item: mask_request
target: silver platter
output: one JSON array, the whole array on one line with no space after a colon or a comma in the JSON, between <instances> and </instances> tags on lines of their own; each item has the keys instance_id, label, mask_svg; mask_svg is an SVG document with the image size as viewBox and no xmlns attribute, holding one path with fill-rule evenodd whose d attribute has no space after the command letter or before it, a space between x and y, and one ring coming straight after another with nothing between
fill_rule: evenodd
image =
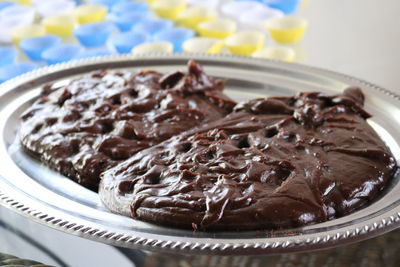
<instances>
[{"instance_id":1,"label":"silver platter","mask_svg":"<svg viewBox=\"0 0 400 267\"><path fill-rule=\"evenodd\" d=\"M203 64L208 74L226 79L227 94L238 100L271 95L292 95L298 92L314 90L334 94L351 85L361 87L366 95L366 109L375 116L369 122L385 141L395 155L396 159L400 160L400 96L382 88L361 80L333 72L295 64L228 56L180 55L150 55L145 57L117 56L72 62L40 69L15 79L0 86L0 203L32 220L56 229L91 240L129 248L183 253L204 254L266 254L312 250L336 246L369 238L390 231L400 225L400 174L396 175L388 188L370 205L347 216L322 223L300 228L276 231L220 232L197 232L161 227L110 213L100 202L97 195L42 165L25 154L18 143L19 116L39 94L41 86L47 83L66 83L72 78L97 69L155 69L161 71L184 69L188 59L193 58Z\"/></svg>"}]
</instances>

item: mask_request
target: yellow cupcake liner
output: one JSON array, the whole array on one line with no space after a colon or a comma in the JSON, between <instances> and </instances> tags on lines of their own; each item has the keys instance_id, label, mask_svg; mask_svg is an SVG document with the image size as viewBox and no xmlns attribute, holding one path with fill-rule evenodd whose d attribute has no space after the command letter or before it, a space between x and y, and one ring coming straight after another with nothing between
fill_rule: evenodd
<instances>
[{"instance_id":1,"label":"yellow cupcake liner","mask_svg":"<svg viewBox=\"0 0 400 267\"><path fill-rule=\"evenodd\" d=\"M224 42L219 39L213 38L199 37L195 37L195 38L188 40L183 43L183 51L187 53L202 53L217 54L221 52L224 46Z\"/></svg>"},{"instance_id":2,"label":"yellow cupcake liner","mask_svg":"<svg viewBox=\"0 0 400 267\"><path fill-rule=\"evenodd\" d=\"M133 48L131 52L135 55L153 53L172 53L173 51L173 44L169 42L153 42L151 43L144 43L137 46Z\"/></svg>"},{"instance_id":3,"label":"yellow cupcake liner","mask_svg":"<svg viewBox=\"0 0 400 267\"><path fill-rule=\"evenodd\" d=\"M178 19L179 23L183 26L191 29L196 30L198 25L203 22L211 21L215 20L217 16L217 12L214 10L209 8L201 7L192 7L185 10L181 13L180 14Z\"/></svg>"},{"instance_id":4,"label":"yellow cupcake liner","mask_svg":"<svg viewBox=\"0 0 400 267\"><path fill-rule=\"evenodd\" d=\"M73 14L77 20L80 24L94 23L103 21L104 20L107 13L107 7L101 5L93 4L85 4L75 8L73 12Z\"/></svg>"},{"instance_id":5,"label":"yellow cupcake liner","mask_svg":"<svg viewBox=\"0 0 400 267\"><path fill-rule=\"evenodd\" d=\"M35 24L33 25L29 25L16 27L11 30L11 38L14 43L17 44L21 41L28 38L38 37L42 36L46 34L46 30L44 26Z\"/></svg>"},{"instance_id":6,"label":"yellow cupcake liner","mask_svg":"<svg viewBox=\"0 0 400 267\"><path fill-rule=\"evenodd\" d=\"M268 47L255 52L252 55L253 57L262 58L272 59L277 60L289 62L293 62L295 57L295 53L293 49L288 47L281 47L277 46L275 47Z\"/></svg>"},{"instance_id":7,"label":"yellow cupcake liner","mask_svg":"<svg viewBox=\"0 0 400 267\"><path fill-rule=\"evenodd\" d=\"M261 32L253 31L245 31L239 32L234 34L230 36L225 40L225 44L228 48L231 53L237 55L250 56L255 52L263 48L265 44L265 34Z\"/></svg>"},{"instance_id":8,"label":"yellow cupcake liner","mask_svg":"<svg viewBox=\"0 0 400 267\"><path fill-rule=\"evenodd\" d=\"M17 3L23 5L31 5L32 3L32 1L30 0L17 0Z\"/></svg>"},{"instance_id":9,"label":"yellow cupcake liner","mask_svg":"<svg viewBox=\"0 0 400 267\"><path fill-rule=\"evenodd\" d=\"M48 33L58 35L58 36L66 38L72 36L73 32L74 29L77 23L74 17L70 15L58 15L54 16L51 16L43 19L42 23Z\"/></svg>"},{"instance_id":10,"label":"yellow cupcake liner","mask_svg":"<svg viewBox=\"0 0 400 267\"><path fill-rule=\"evenodd\" d=\"M302 18L289 16L284 17L271 19L266 21L266 26L271 36L276 42L285 44L296 43L302 40L303 37L308 24L306 20Z\"/></svg>"},{"instance_id":11,"label":"yellow cupcake liner","mask_svg":"<svg viewBox=\"0 0 400 267\"><path fill-rule=\"evenodd\" d=\"M174 21L178 19L180 14L186 9L187 5L186 0L159 0L151 2L151 7L153 10L158 16L162 18L174 20Z\"/></svg>"},{"instance_id":12,"label":"yellow cupcake liner","mask_svg":"<svg viewBox=\"0 0 400 267\"><path fill-rule=\"evenodd\" d=\"M204 37L213 38L224 39L236 32L237 26L235 21L228 19L216 19L216 20L205 22L200 23L197 28L198 32L199 32L200 36Z\"/></svg>"}]
</instances>

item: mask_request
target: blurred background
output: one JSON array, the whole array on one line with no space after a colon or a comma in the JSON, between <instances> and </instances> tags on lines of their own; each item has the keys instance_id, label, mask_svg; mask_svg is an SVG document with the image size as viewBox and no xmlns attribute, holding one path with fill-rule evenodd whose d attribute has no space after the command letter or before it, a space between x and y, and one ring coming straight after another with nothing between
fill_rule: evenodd
<instances>
[{"instance_id":1,"label":"blurred background","mask_svg":"<svg viewBox=\"0 0 400 267\"><path fill-rule=\"evenodd\" d=\"M397 51L400 37L397 16L400 5L399 1L393 0L380 1L372 0L317 0L262 0L244 1L222 0L156 0L140 1L118 0L17 0L0 2L0 82L37 67L75 59L114 54L136 54L156 52L191 52L235 54L302 63L334 70L365 79L392 90L397 90L397 69L400 55ZM25 64L22 66L14 66L16 62Z\"/></svg>"}]
</instances>

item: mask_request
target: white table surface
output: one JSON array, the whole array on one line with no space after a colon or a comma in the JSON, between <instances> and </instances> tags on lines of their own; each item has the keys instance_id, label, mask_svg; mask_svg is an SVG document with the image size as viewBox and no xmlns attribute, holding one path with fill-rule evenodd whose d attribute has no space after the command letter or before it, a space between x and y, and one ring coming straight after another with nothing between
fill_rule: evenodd
<instances>
[{"instance_id":1,"label":"white table surface","mask_svg":"<svg viewBox=\"0 0 400 267\"><path fill-rule=\"evenodd\" d=\"M400 51L400 23L398 19L400 8L400 0L395 0L305 0L309 4L300 9L298 14L308 19L309 25L303 42L295 47L302 63L329 69L358 77L394 91L400 92Z\"/></svg>"}]
</instances>

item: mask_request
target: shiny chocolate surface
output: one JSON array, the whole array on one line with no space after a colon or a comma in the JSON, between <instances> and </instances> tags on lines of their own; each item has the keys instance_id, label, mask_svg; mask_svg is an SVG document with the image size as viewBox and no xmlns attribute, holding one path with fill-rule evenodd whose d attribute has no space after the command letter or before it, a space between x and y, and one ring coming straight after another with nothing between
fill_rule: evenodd
<instances>
[{"instance_id":1,"label":"shiny chocolate surface","mask_svg":"<svg viewBox=\"0 0 400 267\"><path fill-rule=\"evenodd\" d=\"M43 87L42 96L22 115L21 142L28 152L48 165L86 187L96 191L99 183L99 175L105 170L143 149L154 145L179 133L204 123L220 119L230 112L235 103L223 94L223 81L210 78L205 75L200 65L193 61L189 61L187 73L176 71L165 74L150 70L145 70L138 72L100 70L76 79L64 86L55 89L50 85Z\"/></svg>"},{"instance_id":2,"label":"shiny chocolate surface","mask_svg":"<svg viewBox=\"0 0 400 267\"><path fill-rule=\"evenodd\" d=\"M370 116L363 108L364 96L360 88L348 88L341 94L331 96L316 92L300 93L294 97L274 97L252 100L238 104L233 112L225 118L172 138L154 147L142 151L103 174L100 189L100 196L106 206L114 212L159 224L200 230L215 229L247 230L294 227L321 222L347 214L371 200L387 183L393 176L397 168L394 156L366 121Z\"/></svg>"}]
</instances>

